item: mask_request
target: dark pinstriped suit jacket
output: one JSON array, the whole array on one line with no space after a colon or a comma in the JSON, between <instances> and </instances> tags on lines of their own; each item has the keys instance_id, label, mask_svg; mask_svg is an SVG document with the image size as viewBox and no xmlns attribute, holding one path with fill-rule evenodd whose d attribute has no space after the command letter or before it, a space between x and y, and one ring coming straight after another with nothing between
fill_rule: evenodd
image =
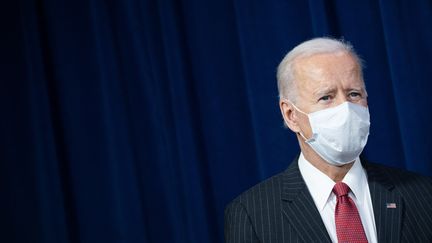
<instances>
[{"instance_id":1,"label":"dark pinstriped suit jacket","mask_svg":"<svg viewBox=\"0 0 432 243\"><path fill-rule=\"evenodd\" d=\"M282 243L287 242L331 242L323 222L303 179L298 167L296 158L286 171L272 177L246 191L230 203L225 210L225 239L227 243L260 242ZM378 239L379 243L390 242L432 242L432 179L409 172L374 164L361 162L367 172L375 219ZM387 208L386 203L395 203L397 208Z\"/></svg>"}]
</instances>

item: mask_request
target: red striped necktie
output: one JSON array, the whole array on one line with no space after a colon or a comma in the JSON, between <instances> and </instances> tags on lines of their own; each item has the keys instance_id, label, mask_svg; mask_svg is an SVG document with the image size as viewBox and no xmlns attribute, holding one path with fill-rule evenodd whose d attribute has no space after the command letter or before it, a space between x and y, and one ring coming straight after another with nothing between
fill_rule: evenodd
<instances>
[{"instance_id":1,"label":"red striped necktie","mask_svg":"<svg viewBox=\"0 0 432 243\"><path fill-rule=\"evenodd\" d=\"M334 185L333 191L337 197L337 201L335 211L335 218L337 238L339 243L367 243L367 240L358 211L356 206L352 199L347 195L350 190L349 186L342 182L339 182Z\"/></svg>"}]
</instances>

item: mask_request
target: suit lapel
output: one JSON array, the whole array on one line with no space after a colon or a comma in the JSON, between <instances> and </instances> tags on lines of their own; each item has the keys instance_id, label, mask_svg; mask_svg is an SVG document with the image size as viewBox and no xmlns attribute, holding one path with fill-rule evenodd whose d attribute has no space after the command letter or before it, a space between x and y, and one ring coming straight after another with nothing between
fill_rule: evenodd
<instances>
[{"instance_id":1,"label":"suit lapel","mask_svg":"<svg viewBox=\"0 0 432 243\"><path fill-rule=\"evenodd\" d=\"M330 238L317 208L316 207L304 181L300 173L298 166L297 157L285 172L283 179L282 205L284 214L292 226L298 233L299 237L305 242L331 242Z\"/></svg>"},{"instance_id":2,"label":"suit lapel","mask_svg":"<svg viewBox=\"0 0 432 243\"><path fill-rule=\"evenodd\" d=\"M400 242L402 215L403 206L403 201L401 196L384 172L379 168L367 163L363 163L363 164L367 171L368 177L368 182L372 201L377 233L378 242Z\"/></svg>"}]
</instances>

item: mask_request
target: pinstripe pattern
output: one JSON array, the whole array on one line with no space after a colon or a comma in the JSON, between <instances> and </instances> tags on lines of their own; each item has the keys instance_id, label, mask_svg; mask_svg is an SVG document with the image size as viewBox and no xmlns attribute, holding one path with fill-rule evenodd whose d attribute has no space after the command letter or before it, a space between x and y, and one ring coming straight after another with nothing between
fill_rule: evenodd
<instances>
[{"instance_id":1,"label":"pinstripe pattern","mask_svg":"<svg viewBox=\"0 0 432 243\"><path fill-rule=\"evenodd\" d=\"M268 243L301 242L331 242L320 215L300 173L296 158L286 171L272 177L248 190L232 201L225 210L225 239L227 243L263 242ZM379 242L432 242L432 182L430 178L420 176L416 174L369 163L362 163L367 171ZM397 208L387 208L385 203L395 203Z\"/></svg>"},{"instance_id":2,"label":"pinstripe pattern","mask_svg":"<svg viewBox=\"0 0 432 243\"><path fill-rule=\"evenodd\" d=\"M431 178L420 176L416 174L391 168L380 166L375 164L365 163L364 165L367 171L377 229L378 242L432 242L432 182ZM397 208L386 208L386 203L396 203Z\"/></svg>"}]
</instances>

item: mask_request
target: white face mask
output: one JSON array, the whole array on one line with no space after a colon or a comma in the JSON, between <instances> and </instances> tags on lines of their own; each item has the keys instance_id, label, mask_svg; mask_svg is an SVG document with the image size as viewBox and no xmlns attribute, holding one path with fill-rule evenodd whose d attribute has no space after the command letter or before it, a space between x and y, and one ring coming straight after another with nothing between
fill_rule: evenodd
<instances>
[{"instance_id":1,"label":"white face mask","mask_svg":"<svg viewBox=\"0 0 432 243\"><path fill-rule=\"evenodd\" d=\"M312 138L306 139L301 132L300 134L315 152L330 164L337 166L347 164L353 161L359 156L366 144L369 135L370 119L368 108L349 102L345 102L337 106L318 111L308 114L305 113L293 105L298 111L308 116L312 131Z\"/></svg>"}]
</instances>

